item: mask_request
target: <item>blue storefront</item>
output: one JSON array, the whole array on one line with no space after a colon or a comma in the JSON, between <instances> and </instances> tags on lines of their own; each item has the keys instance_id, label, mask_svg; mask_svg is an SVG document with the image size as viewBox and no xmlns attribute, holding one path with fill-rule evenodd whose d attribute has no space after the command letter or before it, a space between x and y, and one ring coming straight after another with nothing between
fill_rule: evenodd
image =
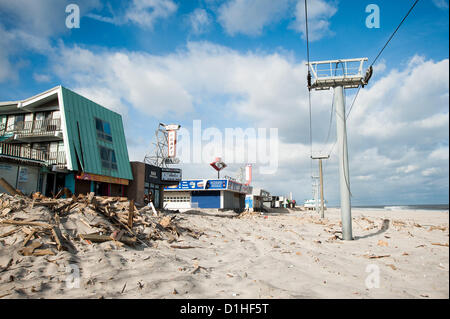
<instances>
[{"instance_id":1,"label":"blue storefront","mask_svg":"<svg viewBox=\"0 0 450 319\"><path fill-rule=\"evenodd\" d=\"M202 208L233 209L243 209L245 206L245 195L251 193L252 187L227 179L200 180L183 180L177 185L165 187L164 192L164 206L169 209Z\"/></svg>"}]
</instances>

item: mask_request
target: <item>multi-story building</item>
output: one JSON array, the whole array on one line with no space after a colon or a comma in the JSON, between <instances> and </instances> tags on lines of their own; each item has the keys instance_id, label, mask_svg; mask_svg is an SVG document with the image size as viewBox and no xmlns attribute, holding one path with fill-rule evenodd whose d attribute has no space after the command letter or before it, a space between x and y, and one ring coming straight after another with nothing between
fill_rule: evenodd
<instances>
[{"instance_id":1,"label":"multi-story building","mask_svg":"<svg viewBox=\"0 0 450 319\"><path fill-rule=\"evenodd\" d=\"M123 196L129 181L133 179L128 154L121 115L106 108L62 86L58 86L47 91L21 101L0 102L0 176L14 187L27 194L38 191L48 196L56 193L65 186L75 194L93 192L99 195ZM5 192L0 185L0 192Z\"/></svg>"}]
</instances>

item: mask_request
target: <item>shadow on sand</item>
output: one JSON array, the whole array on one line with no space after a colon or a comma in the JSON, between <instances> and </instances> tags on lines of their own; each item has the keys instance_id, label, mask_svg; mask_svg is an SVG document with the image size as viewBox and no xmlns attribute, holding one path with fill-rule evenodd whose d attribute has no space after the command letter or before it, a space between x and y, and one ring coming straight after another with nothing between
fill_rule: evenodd
<instances>
[{"instance_id":1,"label":"shadow on sand","mask_svg":"<svg viewBox=\"0 0 450 319\"><path fill-rule=\"evenodd\" d=\"M381 227L377 232L369 234L362 236L356 236L355 235L354 240L357 240L371 237L376 236L383 233L389 229L390 221L389 219L384 219Z\"/></svg>"}]
</instances>

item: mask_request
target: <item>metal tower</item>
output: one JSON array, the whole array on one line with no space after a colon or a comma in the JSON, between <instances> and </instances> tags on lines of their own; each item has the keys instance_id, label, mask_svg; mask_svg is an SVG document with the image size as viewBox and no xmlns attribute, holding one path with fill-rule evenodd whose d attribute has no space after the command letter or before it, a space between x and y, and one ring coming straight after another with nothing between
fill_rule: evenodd
<instances>
[{"instance_id":1,"label":"metal tower","mask_svg":"<svg viewBox=\"0 0 450 319\"><path fill-rule=\"evenodd\" d=\"M326 61L308 62L308 75L307 79L308 83L308 89L323 90L334 89L334 103L336 107L337 140L339 153L340 192L342 227L343 240L352 240L352 221L351 216L350 185L348 159L346 121L344 89L363 87L367 85L373 71L371 66L363 75L363 65L367 58L358 58L356 59L330 60Z\"/></svg>"},{"instance_id":2,"label":"metal tower","mask_svg":"<svg viewBox=\"0 0 450 319\"><path fill-rule=\"evenodd\" d=\"M168 153L169 153L169 139L168 134L167 125L160 123L157 129L155 132L155 136L151 146L151 152L144 157L144 162L153 165L160 167L166 167L171 164L178 164L180 159L170 157Z\"/></svg>"}]
</instances>

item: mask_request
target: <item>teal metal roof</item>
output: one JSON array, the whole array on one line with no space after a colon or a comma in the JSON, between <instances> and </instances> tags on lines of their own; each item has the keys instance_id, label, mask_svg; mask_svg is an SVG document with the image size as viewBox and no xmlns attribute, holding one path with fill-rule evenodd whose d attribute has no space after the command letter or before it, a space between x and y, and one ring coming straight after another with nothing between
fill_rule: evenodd
<instances>
[{"instance_id":1,"label":"teal metal roof","mask_svg":"<svg viewBox=\"0 0 450 319\"><path fill-rule=\"evenodd\" d=\"M61 87L62 92L63 106L67 130L66 134L69 147L73 170L79 170L88 173L121 178L131 180L133 179L128 153L121 115L102 106L66 88ZM106 169L102 167L99 146L103 146L108 148L114 150L117 163L117 170L113 169ZM112 142L105 141L97 137L96 118L106 121L110 124L112 138Z\"/></svg>"}]
</instances>

